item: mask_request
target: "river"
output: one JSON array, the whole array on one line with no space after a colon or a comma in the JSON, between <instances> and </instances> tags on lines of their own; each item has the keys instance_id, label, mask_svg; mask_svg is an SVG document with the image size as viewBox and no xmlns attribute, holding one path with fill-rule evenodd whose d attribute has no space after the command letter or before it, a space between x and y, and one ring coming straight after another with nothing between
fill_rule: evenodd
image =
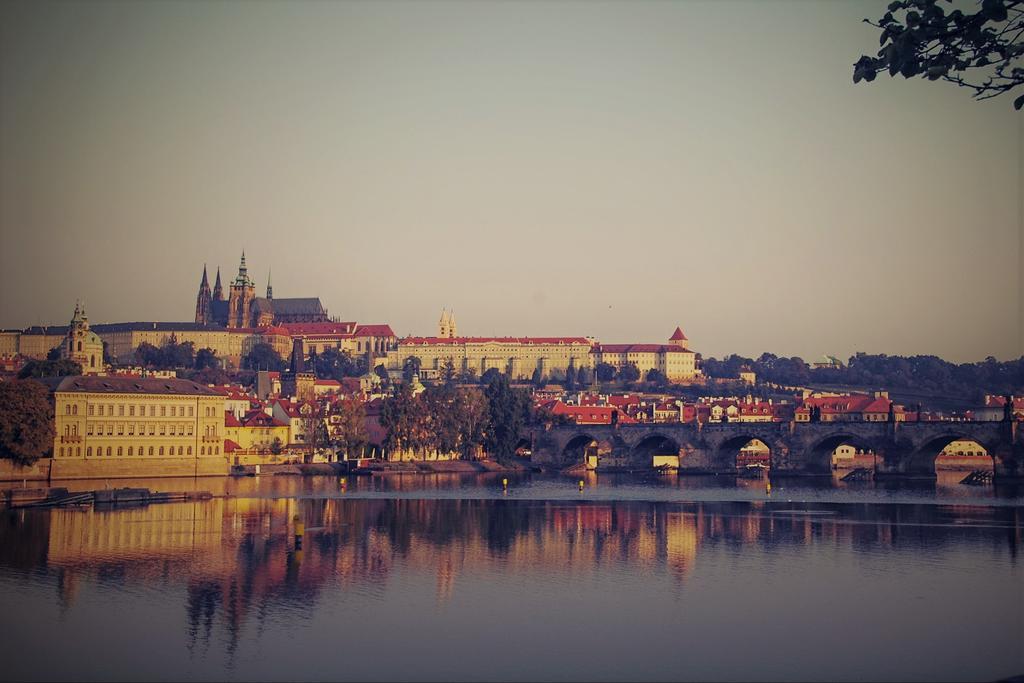
<instances>
[{"instance_id":1,"label":"river","mask_svg":"<svg viewBox=\"0 0 1024 683\"><path fill-rule=\"evenodd\" d=\"M1024 577L1018 556L1024 531L1024 495L1015 487L967 487L957 483L966 473L940 473L939 482L914 485L828 480L752 480L710 477L586 475L582 492L577 478L531 475L415 475L355 478L275 476L110 482L165 490L210 489L214 500L135 507L0 511L0 588L7 624L0 645L2 679L147 680L992 680L1024 674ZM294 516L306 526L300 547L296 547ZM104 482L67 482L69 488L103 488Z\"/></svg>"}]
</instances>

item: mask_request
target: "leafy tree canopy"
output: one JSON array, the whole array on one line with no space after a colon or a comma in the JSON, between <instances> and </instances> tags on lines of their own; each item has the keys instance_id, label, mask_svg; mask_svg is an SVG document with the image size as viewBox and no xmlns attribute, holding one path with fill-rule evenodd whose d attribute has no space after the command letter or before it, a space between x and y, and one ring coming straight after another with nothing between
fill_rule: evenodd
<instances>
[{"instance_id":1,"label":"leafy tree canopy","mask_svg":"<svg viewBox=\"0 0 1024 683\"><path fill-rule=\"evenodd\" d=\"M896 0L888 5L887 12L877 21L863 20L881 30L879 50L876 57L864 55L854 64L853 82L873 81L878 73L887 72L893 77L898 74L908 79L919 76L931 80L944 80L972 90L974 99L983 100L1011 91L1024 83L1024 68L1019 61L1024 52L1024 0L982 0L973 13L955 9L947 13L944 7L953 4L948 0ZM1024 104L1024 94L1014 99L1014 107L1019 110Z\"/></svg>"},{"instance_id":2,"label":"leafy tree canopy","mask_svg":"<svg viewBox=\"0 0 1024 683\"><path fill-rule=\"evenodd\" d=\"M286 362L281 358L271 345L264 343L259 343L252 346L248 354L242 359L242 367L252 370L264 370L281 372L285 370L287 366Z\"/></svg>"},{"instance_id":3,"label":"leafy tree canopy","mask_svg":"<svg viewBox=\"0 0 1024 683\"><path fill-rule=\"evenodd\" d=\"M46 387L37 382L29 380L20 380L0 383L0 458L10 459L20 464L30 464L51 450L54 438L54 416Z\"/></svg>"},{"instance_id":4,"label":"leafy tree canopy","mask_svg":"<svg viewBox=\"0 0 1024 683\"><path fill-rule=\"evenodd\" d=\"M31 360L22 367L18 374L18 379L23 379L35 377L45 377L82 375L82 368L80 364L74 361L67 359L58 359L41 361L37 360Z\"/></svg>"}]
</instances>

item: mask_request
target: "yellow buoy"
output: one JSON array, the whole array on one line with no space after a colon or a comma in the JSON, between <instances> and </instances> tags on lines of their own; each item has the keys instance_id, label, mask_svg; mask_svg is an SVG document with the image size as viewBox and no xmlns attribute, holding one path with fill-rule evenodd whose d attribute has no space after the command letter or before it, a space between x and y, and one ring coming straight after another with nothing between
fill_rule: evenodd
<instances>
[{"instance_id":1,"label":"yellow buoy","mask_svg":"<svg viewBox=\"0 0 1024 683\"><path fill-rule=\"evenodd\" d=\"M506 488L507 490L508 484L508 480L507 478L503 478L502 481L503 488Z\"/></svg>"},{"instance_id":2,"label":"yellow buoy","mask_svg":"<svg viewBox=\"0 0 1024 683\"><path fill-rule=\"evenodd\" d=\"M578 485L579 490L582 491L583 491L584 487L584 482L583 480L579 480Z\"/></svg>"}]
</instances>

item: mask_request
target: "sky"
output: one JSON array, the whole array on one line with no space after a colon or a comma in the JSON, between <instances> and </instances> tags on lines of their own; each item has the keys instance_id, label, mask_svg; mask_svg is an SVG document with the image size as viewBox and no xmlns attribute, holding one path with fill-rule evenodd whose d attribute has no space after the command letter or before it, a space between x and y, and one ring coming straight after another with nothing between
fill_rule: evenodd
<instances>
[{"instance_id":1,"label":"sky","mask_svg":"<svg viewBox=\"0 0 1024 683\"><path fill-rule=\"evenodd\" d=\"M606 342L661 342L679 325L703 355L778 355L934 354L956 362L1024 356L1022 269L1024 124L1009 95L979 103L953 84L881 76L873 83L852 84L852 62L878 49L878 31L860 20L885 13L885 0L850 1L432 2L159 2L140 2L2 3L0 16L0 328L66 323L80 298L92 322L192 320L203 264L232 280L243 248L261 296L271 268L276 297L319 296L332 316L364 323L389 323L397 334L435 334L442 307L453 309L462 335L588 335Z\"/></svg>"}]
</instances>

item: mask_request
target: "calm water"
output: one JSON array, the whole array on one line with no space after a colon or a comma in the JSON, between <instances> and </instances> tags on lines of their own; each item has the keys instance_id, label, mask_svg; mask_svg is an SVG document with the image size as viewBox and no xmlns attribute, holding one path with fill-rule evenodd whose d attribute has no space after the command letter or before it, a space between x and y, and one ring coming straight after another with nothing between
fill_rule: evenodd
<instances>
[{"instance_id":1,"label":"calm water","mask_svg":"<svg viewBox=\"0 0 1024 683\"><path fill-rule=\"evenodd\" d=\"M271 477L138 482L163 490L204 489L230 496L202 502L127 508L0 511L0 593L7 625L0 643L4 679L483 680L994 680L1024 673L1024 577L1018 555L1024 533L1024 502L1017 489L959 486L959 474L937 483L908 487L801 481L739 481L718 478L589 476L583 493L569 477L516 477L503 494L499 477L442 475L349 479L344 489L336 477ZM292 517L298 513L306 523L303 548L296 550Z\"/></svg>"}]
</instances>

